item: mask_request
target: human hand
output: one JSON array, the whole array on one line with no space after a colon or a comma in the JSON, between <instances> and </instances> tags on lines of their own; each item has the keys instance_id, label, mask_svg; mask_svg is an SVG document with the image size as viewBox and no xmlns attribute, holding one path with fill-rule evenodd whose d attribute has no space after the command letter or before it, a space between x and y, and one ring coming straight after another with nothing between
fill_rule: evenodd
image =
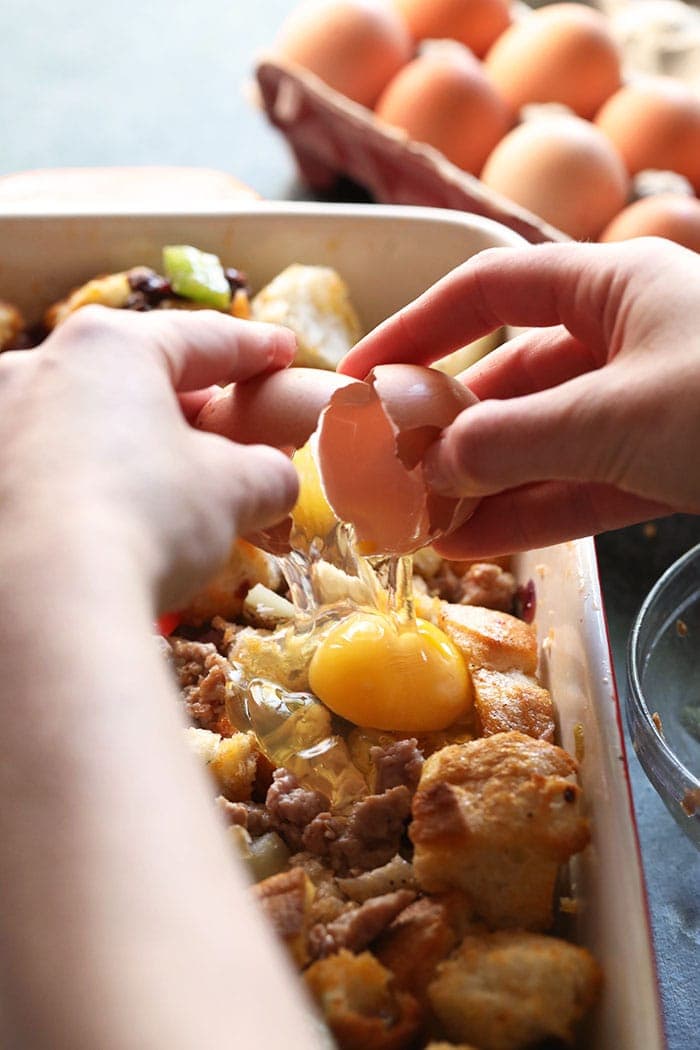
<instances>
[{"instance_id":1,"label":"human hand","mask_svg":"<svg viewBox=\"0 0 700 1050\"><path fill-rule=\"evenodd\" d=\"M485 251L466 262L362 340L345 358L338 371L360 377L376 364L400 360L427 364L500 326L532 326L459 376L481 400L447 428L426 459L435 490L446 494L483 497L470 521L435 546L448 557L481 557L549 544L622 526L676 511L700 514L700 476L694 460L700 434L700 256L661 239L646 238L613 245L563 244Z\"/></svg>"},{"instance_id":2,"label":"human hand","mask_svg":"<svg viewBox=\"0 0 700 1050\"><path fill-rule=\"evenodd\" d=\"M293 335L284 329L234 319L209 311L175 311L135 314L86 306L53 332L39 349L0 355L0 497L6 529L29 539L34 527L38 544L54 531L79 543L103 543L106 558L118 548L126 553L151 590L158 610L176 607L210 576L227 554L234 536L274 522L287 512L296 498L297 484L294 469L283 454L265 446L239 446L217 435L197 431L188 424L207 397L210 384L240 380L289 365L295 351Z\"/></svg>"}]
</instances>

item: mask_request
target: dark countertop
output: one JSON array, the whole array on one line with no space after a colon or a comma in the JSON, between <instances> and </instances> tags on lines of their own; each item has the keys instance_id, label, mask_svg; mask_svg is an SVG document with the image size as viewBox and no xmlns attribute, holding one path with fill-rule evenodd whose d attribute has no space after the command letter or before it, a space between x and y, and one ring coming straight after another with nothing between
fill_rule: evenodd
<instances>
[{"instance_id":1,"label":"dark countertop","mask_svg":"<svg viewBox=\"0 0 700 1050\"><path fill-rule=\"evenodd\" d=\"M0 67L0 175L37 167L153 164L194 165L230 171L268 199L302 199L311 197L297 181L285 143L249 103L246 90L253 55L268 45L285 13L294 5L290 0L201 0L196 5L155 0L134 9L109 0L93 5L72 0L49 6L42 0L4 0L0 8L0 38L3 42L3 61ZM695 1050L700 1029L700 856L674 822L645 777L629 747L635 804L648 887L670 1050ZM602 583L620 693L625 690L624 651L630 624L648 588L675 557L700 540L700 519L679 517L657 523L655 536L641 526L604 535L598 542ZM346 201L355 192L345 185L335 192Z\"/></svg>"}]
</instances>

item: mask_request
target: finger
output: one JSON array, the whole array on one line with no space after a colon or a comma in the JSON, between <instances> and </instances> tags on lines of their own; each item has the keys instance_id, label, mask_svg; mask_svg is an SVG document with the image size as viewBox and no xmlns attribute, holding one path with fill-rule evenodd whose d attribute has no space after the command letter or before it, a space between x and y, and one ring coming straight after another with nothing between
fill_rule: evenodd
<instances>
[{"instance_id":1,"label":"finger","mask_svg":"<svg viewBox=\"0 0 700 1050\"><path fill-rule=\"evenodd\" d=\"M290 365L296 350L295 336L288 328L235 318L209 310L193 312L181 311L152 312L144 316L151 329L149 334L156 342L170 373L172 384L178 392L199 390L207 386L245 380Z\"/></svg>"},{"instance_id":2,"label":"finger","mask_svg":"<svg viewBox=\"0 0 700 1050\"><path fill-rule=\"evenodd\" d=\"M182 413L188 423L194 424L201 410L210 400L221 392L221 388L217 386L211 386L204 389L179 393L178 399Z\"/></svg>"},{"instance_id":3,"label":"finger","mask_svg":"<svg viewBox=\"0 0 700 1050\"><path fill-rule=\"evenodd\" d=\"M561 326L544 329L530 329L494 350L457 376L480 400L518 397L554 386L597 367L598 362L588 347L572 336Z\"/></svg>"},{"instance_id":4,"label":"finger","mask_svg":"<svg viewBox=\"0 0 700 1050\"><path fill-rule=\"evenodd\" d=\"M470 520L449 536L435 542L436 551L449 559L486 558L533 549L618 528L673 513L667 506L622 492L611 486L592 483L584 484L573 482L545 482L509 490L482 500Z\"/></svg>"},{"instance_id":5,"label":"finger","mask_svg":"<svg viewBox=\"0 0 700 1050\"><path fill-rule=\"evenodd\" d=\"M263 442L280 448L285 447L297 448L303 445L315 428L320 414L336 390L352 381L331 371L318 369L293 368L279 371L262 379L234 385L210 399L200 412L196 422L198 428L225 436L236 442L245 444Z\"/></svg>"},{"instance_id":6,"label":"finger","mask_svg":"<svg viewBox=\"0 0 700 1050\"><path fill-rule=\"evenodd\" d=\"M615 287L614 276L627 251L627 245L547 244L516 249L496 248L481 252L440 280L412 303L384 322L355 346L340 363L338 371L361 378L376 364L391 362L410 362L428 364L503 325L537 327L563 324L575 335L604 357L605 349L602 329L603 305L609 302L611 291L622 295L623 287Z\"/></svg>"},{"instance_id":7,"label":"finger","mask_svg":"<svg viewBox=\"0 0 700 1050\"><path fill-rule=\"evenodd\" d=\"M614 366L609 366L602 389L597 372L577 377L552 389L513 399L481 401L463 411L428 452L424 465L429 483L440 494L454 496L483 496L531 482L550 480L584 480L621 484L639 455L640 434L644 434L650 421L642 398L639 407L633 390L617 379Z\"/></svg>"},{"instance_id":8,"label":"finger","mask_svg":"<svg viewBox=\"0 0 700 1050\"><path fill-rule=\"evenodd\" d=\"M197 438L203 476L210 491L216 495L211 505L218 506L218 512L233 523L237 535L242 535L275 523L285 516L292 508L298 496L298 475L290 460L281 452L266 445L238 445L217 435L199 433L192 436Z\"/></svg>"},{"instance_id":9,"label":"finger","mask_svg":"<svg viewBox=\"0 0 700 1050\"><path fill-rule=\"evenodd\" d=\"M99 349L125 357L129 354L142 356L146 351L167 370L173 387L177 392L194 391L216 384L242 380L287 366L293 358L296 346L294 334L286 328L236 318L211 310L188 311L184 310L154 311L145 314L114 310L100 306L86 306L77 311L50 336L51 346L60 347L61 353L86 349L93 357Z\"/></svg>"}]
</instances>

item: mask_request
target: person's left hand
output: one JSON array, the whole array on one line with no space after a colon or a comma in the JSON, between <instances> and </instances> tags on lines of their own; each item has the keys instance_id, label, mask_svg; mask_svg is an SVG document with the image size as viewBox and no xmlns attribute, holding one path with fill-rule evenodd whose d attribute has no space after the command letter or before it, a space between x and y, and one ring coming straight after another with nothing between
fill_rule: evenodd
<instances>
[{"instance_id":1,"label":"person's left hand","mask_svg":"<svg viewBox=\"0 0 700 1050\"><path fill-rule=\"evenodd\" d=\"M62 538L105 544L105 557L118 546L143 576L159 610L176 607L224 561L234 536L268 525L282 517L292 507L297 491L296 473L285 455L267 446L240 446L216 435L197 431L188 424L206 399L210 385L241 380L289 365L295 351L294 336L285 329L236 319L209 311L175 311L135 314L91 306L77 311L36 350L7 352L0 356L0 501L7 530L52 529Z\"/></svg>"}]
</instances>

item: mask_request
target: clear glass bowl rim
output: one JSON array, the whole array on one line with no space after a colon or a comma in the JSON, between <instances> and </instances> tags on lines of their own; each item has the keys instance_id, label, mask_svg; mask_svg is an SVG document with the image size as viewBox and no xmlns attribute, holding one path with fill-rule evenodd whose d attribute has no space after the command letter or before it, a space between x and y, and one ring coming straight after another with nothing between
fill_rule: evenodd
<instances>
[{"instance_id":1,"label":"clear glass bowl rim","mask_svg":"<svg viewBox=\"0 0 700 1050\"><path fill-rule=\"evenodd\" d=\"M700 790L700 780L682 763L659 733L644 695L641 681L642 657L639 651L639 640L648 614L664 592L683 574L689 564L700 561L700 544L697 544L682 555L662 574L647 594L635 618L630 634L627 647L627 657L628 699L634 708L634 713L650 736L646 743L653 741L653 748L657 758L670 775L677 788L673 792L680 800L687 790ZM640 760L649 774L644 754L640 754ZM652 782L657 778L651 776Z\"/></svg>"}]
</instances>

